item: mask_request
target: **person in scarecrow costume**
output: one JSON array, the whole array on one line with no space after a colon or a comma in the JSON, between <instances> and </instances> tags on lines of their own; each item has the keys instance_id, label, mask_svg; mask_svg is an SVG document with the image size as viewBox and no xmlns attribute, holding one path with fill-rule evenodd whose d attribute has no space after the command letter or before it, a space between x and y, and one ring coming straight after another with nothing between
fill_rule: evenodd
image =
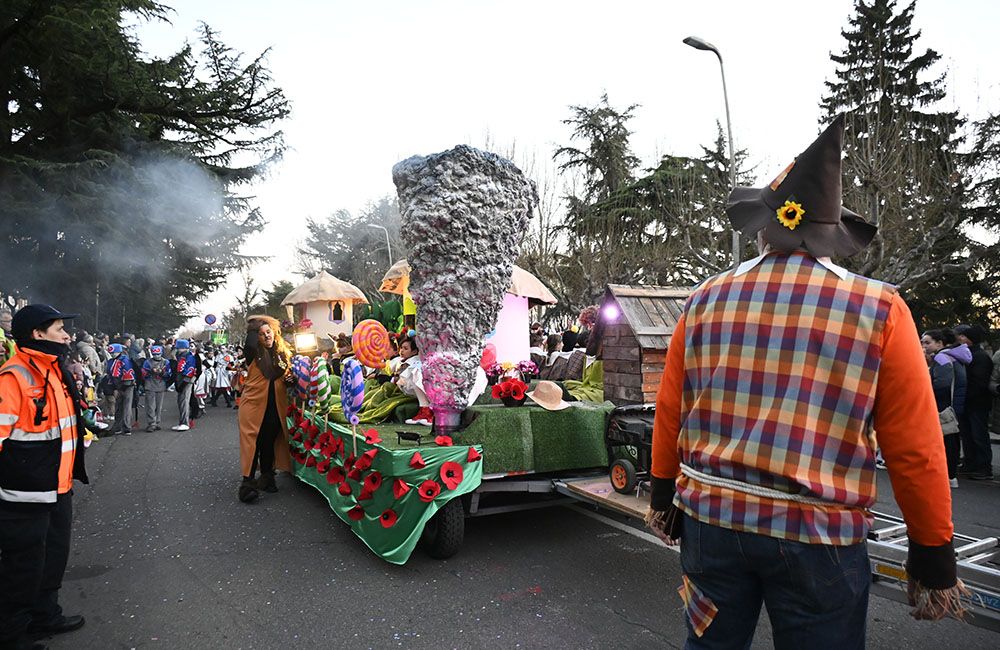
<instances>
[{"instance_id":1,"label":"person in scarecrow costume","mask_svg":"<svg viewBox=\"0 0 1000 650\"><path fill-rule=\"evenodd\" d=\"M870 434L874 424L896 498L907 524L909 592L915 618L935 619L963 613L952 542L951 501L942 434L919 337L907 306L893 286L848 272L830 260L860 252L876 235L876 227L842 206L841 155L844 121L841 115L766 188L734 188L726 210L733 225L745 235L756 235L763 254L704 282L691 295L671 339L657 399L652 452L651 504L646 523L667 544L680 543L683 583L678 590L687 610L688 648L747 647L752 640L762 604L766 604L776 648L864 648L870 577L866 540L876 499L875 457Z\"/></svg>"}]
</instances>

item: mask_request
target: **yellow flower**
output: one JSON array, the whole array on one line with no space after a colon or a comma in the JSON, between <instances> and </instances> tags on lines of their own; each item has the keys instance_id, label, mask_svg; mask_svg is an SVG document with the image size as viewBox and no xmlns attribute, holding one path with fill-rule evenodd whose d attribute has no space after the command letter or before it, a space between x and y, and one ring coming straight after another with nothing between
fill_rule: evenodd
<instances>
[{"instance_id":1,"label":"yellow flower","mask_svg":"<svg viewBox=\"0 0 1000 650\"><path fill-rule=\"evenodd\" d=\"M788 200L776 212L778 220L783 226L793 230L800 224L805 213L805 211L801 204Z\"/></svg>"},{"instance_id":2,"label":"yellow flower","mask_svg":"<svg viewBox=\"0 0 1000 650\"><path fill-rule=\"evenodd\" d=\"M514 366L513 362L507 361L506 361L501 364L504 371L508 371L513 369L515 367Z\"/></svg>"}]
</instances>

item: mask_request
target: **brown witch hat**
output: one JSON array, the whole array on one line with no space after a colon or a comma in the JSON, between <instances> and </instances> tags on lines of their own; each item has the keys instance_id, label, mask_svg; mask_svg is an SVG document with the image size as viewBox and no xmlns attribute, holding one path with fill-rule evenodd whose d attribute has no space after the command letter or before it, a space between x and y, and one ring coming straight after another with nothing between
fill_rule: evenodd
<instances>
[{"instance_id":1,"label":"brown witch hat","mask_svg":"<svg viewBox=\"0 0 1000 650\"><path fill-rule=\"evenodd\" d=\"M840 114L821 135L765 188L737 187L731 192L726 210L733 227L748 236L761 231L765 240L774 250L789 251L803 247L816 257L846 257L856 253L868 245L877 232L877 227L842 205L842 185L841 156L845 117Z\"/></svg>"}]
</instances>

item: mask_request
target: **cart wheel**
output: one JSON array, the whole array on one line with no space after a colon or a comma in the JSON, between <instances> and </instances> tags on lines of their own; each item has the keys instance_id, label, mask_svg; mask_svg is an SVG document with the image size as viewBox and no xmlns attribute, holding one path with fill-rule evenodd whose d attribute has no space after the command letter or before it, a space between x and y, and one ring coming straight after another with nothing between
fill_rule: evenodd
<instances>
[{"instance_id":1,"label":"cart wheel","mask_svg":"<svg viewBox=\"0 0 1000 650\"><path fill-rule=\"evenodd\" d=\"M428 554L435 559L446 559L456 554L463 543L465 514L461 499L455 498L443 506L425 525L421 538L421 542Z\"/></svg>"},{"instance_id":2,"label":"cart wheel","mask_svg":"<svg viewBox=\"0 0 1000 650\"><path fill-rule=\"evenodd\" d=\"M616 492L623 494L629 494L635 489L636 483L636 471L632 462L626 459L616 459L612 464L610 468L610 477L612 486Z\"/></svg>"}]
</instances>

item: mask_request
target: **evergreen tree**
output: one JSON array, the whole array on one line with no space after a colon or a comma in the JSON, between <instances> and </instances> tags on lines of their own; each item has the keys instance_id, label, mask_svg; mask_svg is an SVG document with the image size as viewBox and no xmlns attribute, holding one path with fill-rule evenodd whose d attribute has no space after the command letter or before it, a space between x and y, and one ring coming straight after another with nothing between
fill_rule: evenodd
<instances>
[{"instance_id":1,"label":"evergreen tree","mask_svg":"<svg viewBox=\"0 0 1000 650\"><path fill-rule=\"evenodd\" d=\"M373 303L380 303L385 298L378 291L383 276L390 266L385 234L381 229L368 227L372 225L383 226L388 230L394 262L407 257L400 236L401 218L396 197L387 196L368 205L356 216L347 210L338 210L329 217L321 220L311 218L307 219L307 236L298 248L299 266L297 270L302 275L311 276L323 269L340 279L352 283L364 292Z\"/></svg>"},{"instance_id":2,"label":"evergreen tree","mask_svg":"<svg viewBox=\"0 0 1000 650\"><path fill-rule=\"evenodd\" d=\"M262 54L246 63L207 26L202 26L197 50L187 45L168 58L147 58L124 22L129 19L165 20L168 9L153 0L6 0L0 7L0 155L0 290L82 313L81 327L139 331L175 327L190 314L193 303L219 285L230 270L245 262L237 251L247 235L263 226L263 218L240 191L282 153L282 134L273 128L290 110L281 90L273 85Z\"/></svg>"},{"instance_id":3,"label":"evergreen tree","mask_svg":"<svg viewBox=\"0 0 1000 650\"><path fill-rule=\"evenodd\" d=\"M857 0L849 24L841 33L846 42L843 53L830 55L837 68L821 104L827 123L840 113L846 114L844 177L844 204L878 224L880 230L872 245L847 263L860 272L896 284L905 293L915 312L930 310L930 304L941 299L941 293L970 289L969 269L976 263L976 248L963 231L974 215L964 207L968 199L967 161L959 151L963 119L957 112L938 110L937 105L946 95L945 79L930 70L940 57L934 50L914 51L920 32L912 27L915 1L899 8L894 0ZM950 305L956 317L976 311L973 295L966 294Z\"/></svg>"}]
</instances>

